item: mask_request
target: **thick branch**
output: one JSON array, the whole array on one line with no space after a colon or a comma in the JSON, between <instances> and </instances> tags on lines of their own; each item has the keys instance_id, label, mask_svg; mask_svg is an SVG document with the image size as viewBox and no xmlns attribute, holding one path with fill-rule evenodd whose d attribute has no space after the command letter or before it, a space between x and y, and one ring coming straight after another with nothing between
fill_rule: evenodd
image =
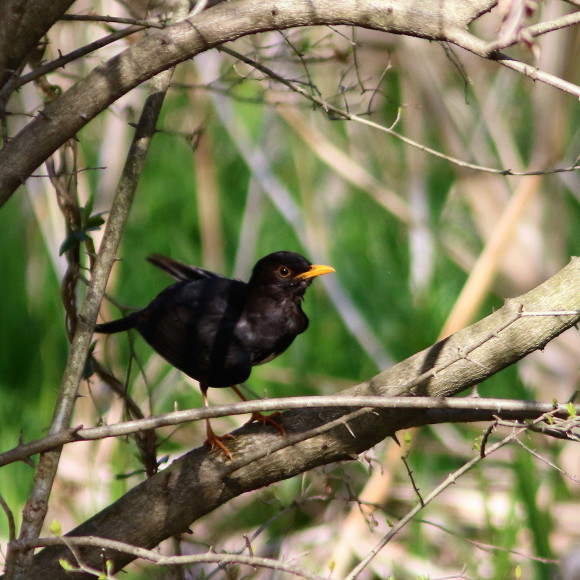
<instances>
[{"instance_id":1,"label":"thick branch","mask_svg":"<svg viewBox=\"0 0 580 580\"><path fill-rule=\"evenodd\" d=\"M70 6L75 0L38 0L34 2L28 2L24 0L3 0L0 4L0 88L4 86L7 80L23 66L25 60L29 54L36 46L39 41L59 18Z\"/></svg>"},{"instance_id":2,"label":"thick branch","mask_svg":"<svg viewBox=\"0 0 580 580\"><path fill-rule=\"evenodd\" d=\"M93 118L127 92L162 71L220 44L250 34L293 27L332 24L352 25L400 34L405 34L435 40L443 40L466 29L472 20L495 5L495 0L468 1L464 0L423 0L419 2L396 0L386 3L382 0L343 0L331 2L323 0L280 0L272 7L265 6L263 0L230 0L175 24L131 47L98 67L48 106L0 151L0 206L4 204L14 192L42 162Z\"/></svg>"},{"instance_id":3,"label":"thick branch","mask_svg":"<svg viewBox=\"0 0 580 580\"><path fill-rule=\"evenodd\" d=\"M125 542L150 549L164 539L187 529L191 523L236 496L328 463L356 458L358 454L400 429L426 422L423 410L348 409L326 408L289 411L281 416L288 435L284 441L278 435L253 424L238 430L236 440L229 444L234 454L234 461L228 461L202 447L189 452L166 469L139 485L113 504L74 530L70 535L93 535ZM580 316L522 316L520 313L580 309L580 258L574 258L569 265L543 284L523 296L507 301L504 307L488 317L398 364L369 380L344 392L348 395L400 396L419 395L441 397L454 395L485 379L535 350L544 347L551 339L580 321ZM58 558L68 556L66 548L50 547L36 556L30 578L68 578L57 562ZM82 553L84 562L96 568L102 561L102 551L85 548ZM111 552L106 555L118 570L133 558L124 554Z\"/></svg>"},{"instance_id":4,"label":"thick branch","mask_svg":"<svg viewBox=\"0 0 580 580\"><path fill-rule=\"evenodd\" d=\"M155 91L148 98L144 106L115 197L107 224L106 232L96 258L89 287L78 318L78 326L72 341L68 359L50 429L49 435L62 431L69 425L80 382L89 350L92 334L98 311L110 272L115 259L123 230L155 129L156 124L171 77L172 71L167 71L155 79ZM23 521L19 537L23 540L37 539L48 508L48 501L60 458L61 448L57 448L41 455L35 476L33 488L23 511ZM10 550L7 559L7 573L8 577L27 578L27 569L32 556L32 552Z\"/></svg>"}]
</instances>

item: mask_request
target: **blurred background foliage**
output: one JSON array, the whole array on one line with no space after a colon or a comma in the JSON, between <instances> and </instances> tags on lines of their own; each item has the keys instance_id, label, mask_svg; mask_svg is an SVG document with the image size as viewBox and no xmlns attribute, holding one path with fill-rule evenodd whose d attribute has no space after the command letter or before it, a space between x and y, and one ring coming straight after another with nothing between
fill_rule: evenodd
<instances>
[{"instance_id":1,"label":"blurred background foliage","mask_svg":"<svg viewBox=\"0 0 580 580\"><path fill-rule=\"evenodd\" d=\"M316 281L304 304L312 325L282 357L254 371L248 385L256 396L332 394L436 342L452 311L461 327L547 279L580 250L579 177L572 172L515 178L470 170L405 145L390 135L363 124L333 119L292 91L224 52L212 51L178 67L143 175L108 291L125 308L140 308L171 281L144 261L154 252L246 279L256 258L279 249L293 250L336 268L336 274ZM326 101L454 158L496 169L539 170L572 166L579 146L578 108L574 98L439 43L340 27L267 33L228 45ZM533 435L524 442L551 463L539 459L513 443L460 480L376 558L367 577L384 577L549 578L556 560L580 542L580 455L576 446ZM181 542L182 552L244 549L248 535L256 555L294 559L304 567L339 577L376 543L391 521L405 514L417 501L396 445L385 441L355 463L328 467L236 499L201 521ZM59 284L67 264L58 251L66 236L64 222L44 167L0 212L3 306L0 310L0 441L3 450L45 434L68 351ZM102 441L66 447L48 517L67 530L105 506L144 477L133 441ZM77 169L80 205L94 200L94 213L108 210L145 93L145 86L127 95L86 127L56 162ZM95 354L127 387L146 415L201 405L196 385L162 361L139 337L120 336L96 341ZM478 387L481 396L567 401L578 386L579 333L572 331ZM408 458L418 485L425 494L473 455L473 447L486 425L442 425L413 433ZM570 28L538 39L540 68L578 83L578 29ZM81 388L74 424L114 423L125 416L121 400L93 376ZM45 60L104 35L104 24L61 22L51 32ZM20 463L0 469L0 492L18 518L34 474L30 466ZM195 424L160 431L159 456L176 457L204 440L203 427ZM46 77L63 90L101 61L124 47L121 41ZM40 106L37 87L26 85L10 106L12 113L29 114ZM223 570L207 565L204 573L215 578L277 577L274 573L233 567ZM77 13L125 14L119 4L106 1L74 4ZM477 21L477 34L492 39L499 17L493 13ZM463 308L456 302L469 277L480 273L485 272ZM560 1L543 2L536 18L554 17L567 8ZM160 573L134 563L128 578L160 577ZM229 390L211 390L213 403L235 400ZM120 310L107 302L102 309L103 320L117 317ZM240 417L215 421L223 431L237 427ZM7 538L6 518L0 518L1 541ZM525 49L515 48L514 56L531 60ZM26 118L14 114L12 133ZM98 248L101 231L90 233Z\"/></svg>"}]
</instances>

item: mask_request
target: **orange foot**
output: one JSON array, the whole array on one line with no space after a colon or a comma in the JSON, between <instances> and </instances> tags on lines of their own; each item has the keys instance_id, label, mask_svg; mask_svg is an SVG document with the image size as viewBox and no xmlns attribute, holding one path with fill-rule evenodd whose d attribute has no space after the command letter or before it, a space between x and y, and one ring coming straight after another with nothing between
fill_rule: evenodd
<instances>
[{"instance_id":1,"label":"orange foot","mask_svg":"<svg viewBox=\"0 0 580 580\"><path fill-rule=\"evenodd\" d=\"M207 438L204 444L209 445L212 451L217 448L221 450L226 456L230 461L232 458L232 454L226 446L222 441L228 439L236 439L232 434L227 434L220 436L216 435L211 427L208 420L206 432L207 432Z\"/></svg>"},{"instance_id":2,"label":"orange foot","mask_svg":"<svg viewBox=\"0 0 580 580\"><path fill-rule=\"evenodd\" d=\"M285 437L286 433L282 425L281 425L272 418L279 415L282 413L278 412L272 413L271 415L267 416L259 412L253 412L250 418L246 424L249 424L255 422L272 425L274 427L280 432L283 437Z\"/></svg>"}]
</instances>

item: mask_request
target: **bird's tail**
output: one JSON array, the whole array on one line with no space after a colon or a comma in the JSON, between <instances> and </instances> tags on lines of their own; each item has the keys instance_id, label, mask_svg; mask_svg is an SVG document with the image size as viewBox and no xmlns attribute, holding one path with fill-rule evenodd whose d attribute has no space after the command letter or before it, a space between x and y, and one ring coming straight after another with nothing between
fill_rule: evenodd
<instances>
[{"instance_id":1,"label":"bird's tail","mask_svg":"<svg viewBox=\"0 0 580 580\"><path fill-rule=\"evenodd\" d=\"M157 254L153 254L147 257L147 259L150 263L164 271L178 281L183 281L198 280L216 277L214 273L195 266L188 265L163 255Z\"/></svg>"},{"instance_id":2,"label":"bird's tail","mask_svg":"<svg viewBox=\"0 0 580 580\"><path fill-rule=\"evenodd\" d=\"M96 325L95 328L95 332L100 333L108 334L112 334L125 331L130 329L135 328L136 322L134 316L127 316L127 317L120 319Z\"/></svg>"}]
</instances>

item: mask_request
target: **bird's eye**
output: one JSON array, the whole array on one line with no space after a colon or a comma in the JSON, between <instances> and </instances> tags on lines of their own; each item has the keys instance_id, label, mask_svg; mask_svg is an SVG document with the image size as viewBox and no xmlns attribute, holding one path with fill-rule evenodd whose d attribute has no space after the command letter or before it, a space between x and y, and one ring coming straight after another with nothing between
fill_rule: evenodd
<instances>
[{"instance_id":1,"label":"bird's eye","mask_svg":"<svg viewBox=\"0 0 580 580\"><path fill-rule=\"evenodd\" d=\"M278 275L283 278L287 278L291 275L291 271L288 267L284 266L280 266L277 270Z\"/></svg>"}]
</instances>

